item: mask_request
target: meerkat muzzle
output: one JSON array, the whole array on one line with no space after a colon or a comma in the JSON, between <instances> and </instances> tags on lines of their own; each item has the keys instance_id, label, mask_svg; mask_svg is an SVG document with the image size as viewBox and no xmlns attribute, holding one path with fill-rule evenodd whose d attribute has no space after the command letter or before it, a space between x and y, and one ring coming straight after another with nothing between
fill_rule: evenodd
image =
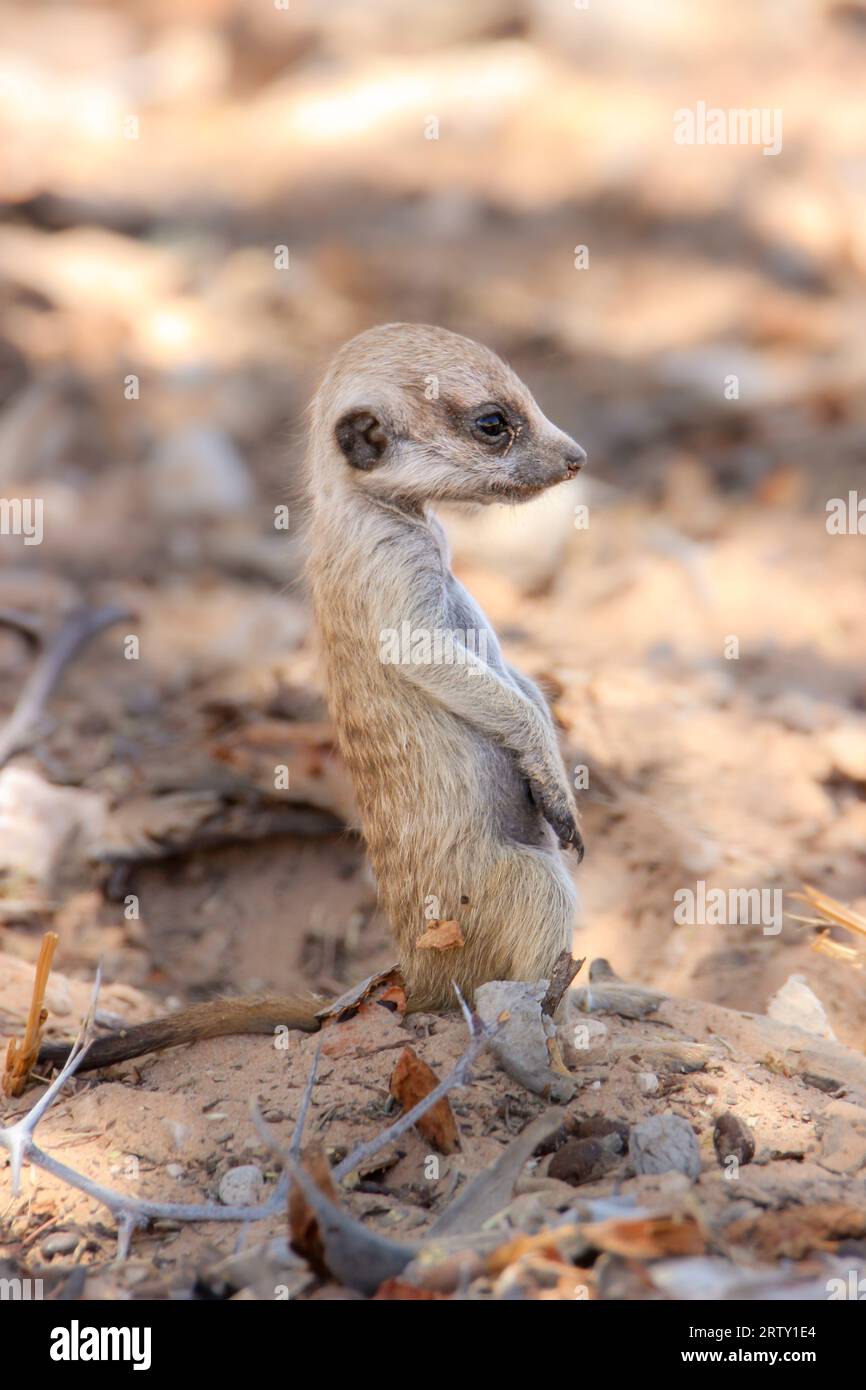
<instances>
[{"instance_id":1,"label":"meerkat muzzle","mask_svg":"<svg viewBox=\"0 0 866 1390\"><path fill-rule=\"evenodd\" d=\"M569 453L565 456L565 464L569 478L576 476L583 466L586 461L587 456L585 451L579 446L575 446L573 451Z\"/></svg>"}]
</instances>

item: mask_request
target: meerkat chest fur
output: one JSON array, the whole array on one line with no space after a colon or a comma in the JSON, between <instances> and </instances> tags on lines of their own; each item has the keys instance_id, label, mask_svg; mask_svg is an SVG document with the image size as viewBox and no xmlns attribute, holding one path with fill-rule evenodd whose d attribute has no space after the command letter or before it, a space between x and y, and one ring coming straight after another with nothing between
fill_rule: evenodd
<instances>
[{"instance_id":1,"label":"meerkat chest fur","mask_svg":"<svg viewBox=\"0 0 866 1390\"><path fill-rule=\"evenodd\" d=\"M572 475L582 451L543 417L525 387L492 353L457 336L415 325L391 325L360 336L339 354L314 403L311 438L309 576L329 702L341 747L355 787L361 823L383 904L396 938L403 972L416 999L438 1008L452 1002L454 981L469 993L486 978L539 978L569 943L576 894L560 846L579 843L574 808L547 706L534 685L505 662L495 633L478 605L452 574L445 536L429 505L440 498L471 501L520 500ZM416 947L430 917L459 920L465 944L446 955ZM448 388L444 400L428 401L421 387L430 369Z\"/></svg>"},{"instance_id":2,"label":"meerkat chest fur","mask_svg":"<svg viewBox=\"0 0 866 1390\"><path fill-rule=\"evenodd\" d=\"M552 833L535 805L513 753L449 710L437 696L406 677L408 667L440 667L447 680L448 666L463 663L476 679L485 669L517 690L494 630L482 610L452 573L444 531L435 516L351 503L353 517L347 526L338 526L339 509L332 508L327 537L319 536L311 565L314 601L329 702L344 757L352 775L364 831L373 864L387 894L383 868L443 858L457 868L461 843L484 832L530 844L552 845Z\"/></svg>"}]
</instances>

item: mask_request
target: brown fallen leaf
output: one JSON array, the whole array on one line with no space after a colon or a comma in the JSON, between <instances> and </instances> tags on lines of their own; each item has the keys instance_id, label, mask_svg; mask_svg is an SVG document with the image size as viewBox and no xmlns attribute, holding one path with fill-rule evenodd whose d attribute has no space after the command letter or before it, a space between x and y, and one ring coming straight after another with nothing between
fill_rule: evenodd
<instances>
[{"instance_id":1,"label":"brown fallen leaf","mask_svg":"<svg viewBox=\"0 0 866 1390\"><path fill-rule=\"evenodd\" d=\"M328 1002L317 1013L317 1018L321 1020L322 1026L343 1020L365 1010L370 1005L384 1005L400 1016L405 1013L406 1001L405 985L399 968L395 966L370 976L350 988L337 998Z\"/></svg>"},{"instance_id":2,"label":"brown fallen leaf","mask_svg":"<svg viewBox=\"0 0 866 1390\"><path fill-rule=\"evenodd\" d=\"M770 1211L737 1220L725 1228L725 1239L735 1244L747 1245L754 1251L769 1259L782 1258L800 1259L814 1250L832 1251L841 1240L866 1237L866 1208L845 1203L824 1202L803 1206L794 1206L784 1211Z\"/></svg>"},{"instance_id":3,"label":"brown fallen leaf","mask_svg":"<svg viewBox=\"0 0 866 1390\"><path fill-rule=\"evenodd\" d=\"M425 931L416 943L417 949L424 949L443 950L463 947L465 943L458 920L431 920Z\"/></svg>"},{"instance_id":4,"label":"brown fallen leaf","mask_svg":"<svg viewBox=\"0 0 866 1390\"><path fill-rule=\"evenodd\" d=\"M426 1062L419 1058L412 1048L407 1046L400 1056L391 1077L390 1092L405 1110L409 1110L428 1095L439 1083L439 1079ZM416 1128L440 1153L451 1154L460 1148L459 1135L448 1097L444 1097L417 1121Z\"/></svg>"},{"instance_id":5,"label":"brown fallen leaf","mask_svg":"<svg viewBox=\"0 0 866 1390\"><path fill-rule=\"evenodd\" d=\"M510 1265L528 1255L542 1255L546 1260L570 1264L560 1249L560 1245L568 1239L578 1236L579 1230L577 1224L568 1224L553 1229L547 1228L533 1235L521 1234L497 1247L487 1255L485 1262L486 1272L492 1276L498 1275Z\"/></svg>"},{"instance_id":6,"label":"brown fallen leaf","mask_svg":"<svg viewBox=\"0 0 866 1390\"><path fill-rule=\"evenodd\" d=\"M320 1278L331 1278L325 1259L324 1246L316 1214L308 1204L298 1184L293 1182L289 1195L288 1210L289 1233L291 1248L306 1261ZM301 1154L301 1161L320 1191L335 1205L339 1205L340 1199L331 1175L331 1169L323 1147L317 1143L306 1146Z\"/></svg>"},{"instance_id":7,"label":"brown fallen leaf","mask_svg":"<svg viewBox=\"0 0 866 1390\"><path fill-rule=\"evenodd\" d=\"M580 1234L597 1249L608 1253L640 1259L651 1259L665 1256L702 1254L706 1247L705 1238L694 1218L690 1216L682 1218L659 1216L629 1220L613 1219L580 1225Z\"/></svg>"}]
</instances>

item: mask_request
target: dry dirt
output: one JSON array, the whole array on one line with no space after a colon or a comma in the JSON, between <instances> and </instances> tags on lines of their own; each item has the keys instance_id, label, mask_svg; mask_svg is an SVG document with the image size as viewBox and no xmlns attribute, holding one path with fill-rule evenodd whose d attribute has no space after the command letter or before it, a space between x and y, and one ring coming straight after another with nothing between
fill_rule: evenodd
<instances>
[{"instance_id":1,"label":"dry dirt","mask_svg":"<svg viewBox=\"0 0 866 1390\"><path fill-rule=\"evenodd\" d=\"M585 1221L648 1208L699 1224L705 1236L687 1255L658 1245L655 1261L599 1236L577 1271L592 1297L689 1297L669 1255L700 1261L709 1296L726 1297L742 1270L820 1298L834 1270L863 1267L864 1233L824 1210L809 1249L726 1227L751 1215L864 1204L862 1115L832 1106L866 1106L866 995L861 962L814 950L819 931L796 894L805 882L866 913L866 649L864 536L827 534L827 501L861 485L866 401L864 185L848 176L863 123L862 34L851 7L811 4L785 35L744 2L723 21L682 4L649 31L619 4L591 16L588 48L574 42L554 5L441 7L402 37L385 13L243 18L231 0L187 0L142 19L134 6L78 7L74 44L27 8L0 6L14 25L18 104L0 100L0 143L11 150L0 230L0 494L44 499L44 543L0 537L0 609L36 614L51 633L73 607L115 603L129 612L71 664L33 738L0 775L0 1026L22 1031L42 932L59 933L48 1033L71 1035L102 960L104 1012L134 1021L181 1002L264 988L337 993L392 961L320 693L315 641L300 579L304 547L298 493L304 410L320 366L342 340L372 322L416 317L480 337L507 355L550 415L589 449L586 478L527 508L447 518L456 571L490 614L510 658L539 680L553 704L569 769L587 768L575 955L609 959L621 978L671 997L642 1021L599 1013L608 1030L587 1054L567 1057L577 1089L567 1112L635 1123L657 1114L682 1114L698 1135L702 1175L633 1176L624 1157L607 1177L573 1188L545 1181L546 1155L526 1167L503 1230L538 1230L574 1205ZM255 1162L273 1184L276 1165L248 1116L255 1095L280 1141L289 1140L317 1040L297 1035L285 1051L258 1037L206 1042L72 1083L38 1128L41 1147L108 1186L167 1202L212 1199L227 1168ZM103 1206L30 1167L17 1197L0 1169L0 1262L88 1298L220 1294L335 1298L346 1292L297 1259L214 1274L240 1242L234 1223L187 1224L136 1233L129 1261L113 1265L115 1225ZM367 1228L410 1242L545 1104L484 1055L453 1100L463 1148L425 1177L429 1145L413 1132L398 1140L396 1162L354 1182L344 1201ZM306 1131L336 1156L389 1123L388 1080L406 1039L441 1077L467 1044L461 1018L400 1020L377 1005L328 1031ZM747 105L754 89L786 112L786 157L740 149L672 150L669 112L701 88ZM706 887L784 893L784 920L776 924L678 925L675 894ZM791 975L806 978L841 1049L803 1058L815 1041L761 1020ZM729 1182L712 1151L713 1123L730 1110L754 1129L757 1158ZM0 625L0 711L10 713L35 662L32 645ZM73 117L90 84L110 116L137 102L147 137L133 146ZM660 1045L707 1045L703 1067L684 1075ZM245 1246L286 1234L282 1215L250 1228ZM4 1123L25 1112L40 1091L4 1103ZM427 109L440 112L444 138L424 143ZM575 242L590 246L591 271L573 270ZM290 245L291 271L275 270L274 246ZM727 373L740 376L739 399L723 396ZM384 87L391 106L363 103Z\"/></svg>"}]
</instances>

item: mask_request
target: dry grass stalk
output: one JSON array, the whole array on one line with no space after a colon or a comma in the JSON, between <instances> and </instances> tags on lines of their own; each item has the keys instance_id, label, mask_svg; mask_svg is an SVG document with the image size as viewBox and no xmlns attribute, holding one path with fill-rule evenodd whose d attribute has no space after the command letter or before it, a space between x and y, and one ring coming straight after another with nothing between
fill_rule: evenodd
<instances>
[{"instance_id":1,"label":"dry grass stalk","mask_svg":"<svg viewBox=\"0 0 866 1390\"><path fill-rule=\"evenodd\" d=\"M839 901L822 892L811 885L804 884L802 892L790 896L805 903L817 913L817 917L794 917L794 919L813 925L829 928L829 924L839 926L859 936L866 937L866 917ZM826 929L820 933L812 943L812 949L819 953L841 961L855 969L863 969L864 959L862 950L833 940Z\"/></svg>"},{"instance_id":2,"label":"dry grass stalk","mask_svg":"<svg viewBox=\"0 0 866 1390\"><path fill-rule=\"evenodd\" d=\"M44 998L55 950L59 939L55 932L44 933L37 963L32 996L24 1035L22 1039L11 1039L7 1048L5 1068L2 1080L3 1095L14 1097L21 1095L25 1089L31 1072L37 1060L44 1026L49 1013L44 1004Z\"/></svg>"}]
</instances>

